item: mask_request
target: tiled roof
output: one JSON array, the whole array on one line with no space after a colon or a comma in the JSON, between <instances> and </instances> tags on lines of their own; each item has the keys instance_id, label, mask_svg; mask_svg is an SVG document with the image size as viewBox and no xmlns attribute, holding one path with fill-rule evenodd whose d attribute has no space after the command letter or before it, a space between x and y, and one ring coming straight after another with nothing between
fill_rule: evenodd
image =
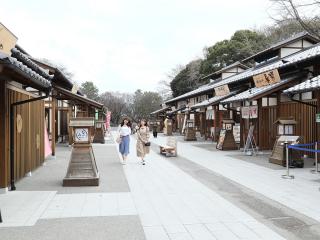
<instances>
[{"instance_id":1,"label":"tiled roof","mask_svg":"<svg viewBox=\"0 0 320 240\"><path fill-rule=\"evenodd\" d=\"M320 44L316 44L316 45L291 55L290 55L268 65L255 68L251 68L245 71L233 76L227 78L213 85L212 84L212 88L232 83L243 80L250 77L275 69L279 69L288 66L298 63L305 60L310 59L317 56L320 56Z\"/></svg>"},{"instance_id":2,"label":"tiled roof","mask_svg":"<svg viewBox=\"0 0 320 240\"><path fill-rule=\"evenodd\" d=\"M31 81L37 85L39 85L44 88L48 88L51 87L51 82L47 79L43 77L25 64L14 57L8 56L10 57L7 57L0 59L1 62L5 64L8 64L9 67L19 71L23 74L24 74L26 78L27 78Z\"/></svg>"},{"instance_id":3,"label":"tiled roof","mask_svg":"<svg viewBox=\"0 0 320 240\"><path fill-rule=\"evenodd\" d=\"M154 115L154 114L162 112L167 110L172 107L168 106L163 108L162 108L155 111L151 113L150 114L150 115Z\"/></svg>"},{"instance_id":4,"label":"tiled roof","mask_svg":"<svg viewBox=\"0 0 320 240\"><path fill-rule=\"evenodd\" d=\"M268 52L277 50L284 46L296 41L303 39L306 39L314 43L320 42L319 41L319 39L305 31L304 31L293 35L293 36L276 43L265 49L243 60L244 62L257 57L264 54Z\"/></svg>"},{"instance_id":5,"label":"tiled roof","mask_svg":"<svg viewBox=\"0 0 320 240\"><path fill-rule=\"evenodd\" d=\"M180 99L187 98L187 97L212 90L217 87L227 84L230 84L236 82L241 81L256 75L275 69L280 69L300 62L311 58L320 56L320 44L315 45L308 48L293 54L283 58L277 61L264 66L257 67L248 69L238 74L231 76L220 81L207 84L202 86L197 89L167 101L166 103L174 102Z\"/></svg>"},{"instance_id":6,"label":"tiled roof","mask_svg":"<svg viewBox=\"0 0 320 240\"><path fill-rule=\"evenodd\" d=\"M51 79L53 78L53 75L49 75L47 71L46 70L42 68L31 60L28 56L20 51L16 48L14 48L10 51L12 52L12 57L13 57L22 62L30 68L36 72L40 75L44 77L44 78Z\"/></svg>"},{"instance_id":7,"label":"tiled roof","mask_svg":"<svg viewBox=\"0 0 320 240\"><path fill-rule=\"evenodd\" d=\"M166 103L170 103L178 100L186 98L191 96L196 95L199 93L205 92L210 90L214 88L211 88L211 87L214 83L215 82L210 82L210 83L200 86L199 88L192 91L188 92L184 94L174 98L167 101L166 102Z\"/></svg>"},{"instance_id":8,"label":"tiled roof","mask_svg":"<svg viewBox=\"0 0 320 240\"><path fill-rule=\"evenodd\" d=\"M320 75L317 76L311 79L309 79L288 89L284 90L284 92L289 94L289 93L293 94L301 92L305 92L314 90L319 89L320 89Z\"/></svg>"},{"instance_id":9,"label":"tiled roof","mask_svg":"<svg viewBox=\"0 0 320 240\"><path fill-rule=\"evenodd\" d=\"M235 90L234 92L230 92L230 93L224 96L215 96L207 100L205 100L201 102L196 104L191 107L192 109L204 107L208 106L213 105L220 102L220 101L229 97L237 93L236 92Z\"/></svg>"},{"instance_id":10,"label":"tiled roof","mask_svg":"<svg viewBox=\"0 0 320 240\"><path fill-rule=\"evenodd\" d=\"M236 102L253 99L255 97L262 94L281 86L290 82L296 79L302 75L294 75L296 76L292 76L280 81L280 82L274 84L261 87L256 87L252 88L233 96L222 101L220 102L223 103L227 103Z\"/></svg>"},{"instance_id":11,"label":"tiled roof","mask_svg":"<svg viewBox=\"0 0 320 240\"><path fill-rule=\"evenodd\" d=\"M186 105L185 105L181 107L169 112L167 112L168 115L173 114L175 113L183 110L186 109Z\"/></svg>"}]
</instances>

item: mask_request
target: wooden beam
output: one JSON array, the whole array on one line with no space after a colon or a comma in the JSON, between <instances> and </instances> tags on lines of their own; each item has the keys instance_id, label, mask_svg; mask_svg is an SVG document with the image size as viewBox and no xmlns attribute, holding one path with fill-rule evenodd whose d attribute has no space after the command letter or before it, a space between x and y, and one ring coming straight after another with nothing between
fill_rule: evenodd
<instances>
[{"instance_id":1,"label":"wooden beam","mask_svg":"<svg viewBox=\"0 0 320 240\"><path fill-rule=\"evenodd\" d=\"M4 188L7 187L7 168L6 153L7 153L6 148L6 137L6 114L7 106L6 85L6 81L2 80L0 82L0 188Z\"/></svg>"}]
</instances>

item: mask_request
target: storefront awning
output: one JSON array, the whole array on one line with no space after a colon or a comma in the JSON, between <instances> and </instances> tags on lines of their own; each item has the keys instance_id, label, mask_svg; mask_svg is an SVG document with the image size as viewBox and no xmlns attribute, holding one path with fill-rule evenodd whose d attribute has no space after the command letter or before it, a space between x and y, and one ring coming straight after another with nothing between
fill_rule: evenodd
<instances>
[{"instance_id":1,"label":"storefront awning","mask_svg":"<svg viewBox=\"0 0 320 240\"><path fill-rule=\"evenodd\" d=\"M104 105L95 101L80 95L72 93L72 92L63 88L54 85L53 88L57 93L54 97L57 99L62 100L75 100L82 103L90 105L96 108L101 109L105 106Z\"/></svg>"},{"instance_id":2,"label":"storefront awning","mask_svg":"<svg viewBox=\"0 0 320 240\"><path fill-rule=\"evenodd\" d=\"M317 90L320 90L320 75L319 75L315 77L307 80L288 89L284 90L284 93L289 94L293 94L305 92Z\"/></svg>"},{"instance_id":3,"label":"storefront awning","mask_svg":"<svg viewBox=\"0 0 320 240\"><path fill-rule=\"evenodd\" d=\"M220 102L224 104L228 103L237 102L248 100L255 100L270 94L284 88L288 87L288 83L289 84L296 80L301 79L302 76L305 76L305 74L297 74L293 76L291 76L279 82L272 85L262 86L264 87L258 87L252 88L233 96L222 101Z\"/></svg>"}]
</instances>

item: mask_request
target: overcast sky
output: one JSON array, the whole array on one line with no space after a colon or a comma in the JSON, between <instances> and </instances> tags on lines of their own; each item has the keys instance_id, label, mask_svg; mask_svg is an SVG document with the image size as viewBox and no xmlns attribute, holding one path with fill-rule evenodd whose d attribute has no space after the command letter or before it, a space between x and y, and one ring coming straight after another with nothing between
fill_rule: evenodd
<instances>
[{"instance_id":1,"label":"overcast sky","mask_svg":"<svg viewBox=\"0 0 320 240\"><path fill-rule=\"evenodd\" d=\"M156 90L158 81L166 79L166 73L179 64L185 64L194 59L203 56L203 47L212 45L216 42L230 37L237 30L258 27L272 22L269 17L270 4L269 0L243 0L239 1L213 0L123 0L56 0L52 1L38 0L12 0L8 1L1 1L0 14L0 21L12 31L19 38L17 43L33 56L39 58L46 58L64 65L74 74L74 78L77 82L92 81L99 87L100 92L109 91L134 92L138 88L145 90Z\"/></svg>"}]
</instances>

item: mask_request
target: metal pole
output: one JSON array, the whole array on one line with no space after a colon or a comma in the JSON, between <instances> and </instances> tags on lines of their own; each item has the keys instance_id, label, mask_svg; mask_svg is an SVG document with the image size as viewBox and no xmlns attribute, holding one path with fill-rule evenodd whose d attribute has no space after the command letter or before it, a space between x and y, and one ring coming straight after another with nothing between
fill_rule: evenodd
<instances>
[{"instance_id":1,"label":"metal pole","mask_svg":"<svg viewBox=\"0 0 320 240\"><path fill-rule=\"evenodd\" d=\"M317 154L318 146L318 142L315 142L315 169L311 170L310 172L314 174L317 173L319 173L318 162L318 152Z\"/></svg>"},{"instance_id":2,"label":"metal pole","mask_svg":"<svg viewBox=\"0 0 320 240\"><path fill-rule=\"evenodd\" d=\"M315 169L316 167L315 171L318 172L319 172L318 167L318 151L317 153L318 147L318 142L316 142L315 145Z\"/></svg>"},{"instance_id":3,"label":"metal pole","mask_svg":"<svg viewBox=\"0 0 320 240\"><path fill-rule=\"evenodd\" d=\"M14 109L15 111L14 105L11 104L10 107L10 179L11 191L12 191L16 190L15 183L15 178L14 174L15 168L14 163Z\"/></svg>"},{"instance_id":4,"label":"metal pole","mask_svg":"<svg viewBox=\"0 0 320 240\"><path fill-rule=\"evenodd\" d=\"M284 144L285 145L286 155L286 174L282 175L282 178L287 179L293 179L294 177L294 176L289 174L289 152L288 143L286 140Z\"/></svg>"}]
</instances>

